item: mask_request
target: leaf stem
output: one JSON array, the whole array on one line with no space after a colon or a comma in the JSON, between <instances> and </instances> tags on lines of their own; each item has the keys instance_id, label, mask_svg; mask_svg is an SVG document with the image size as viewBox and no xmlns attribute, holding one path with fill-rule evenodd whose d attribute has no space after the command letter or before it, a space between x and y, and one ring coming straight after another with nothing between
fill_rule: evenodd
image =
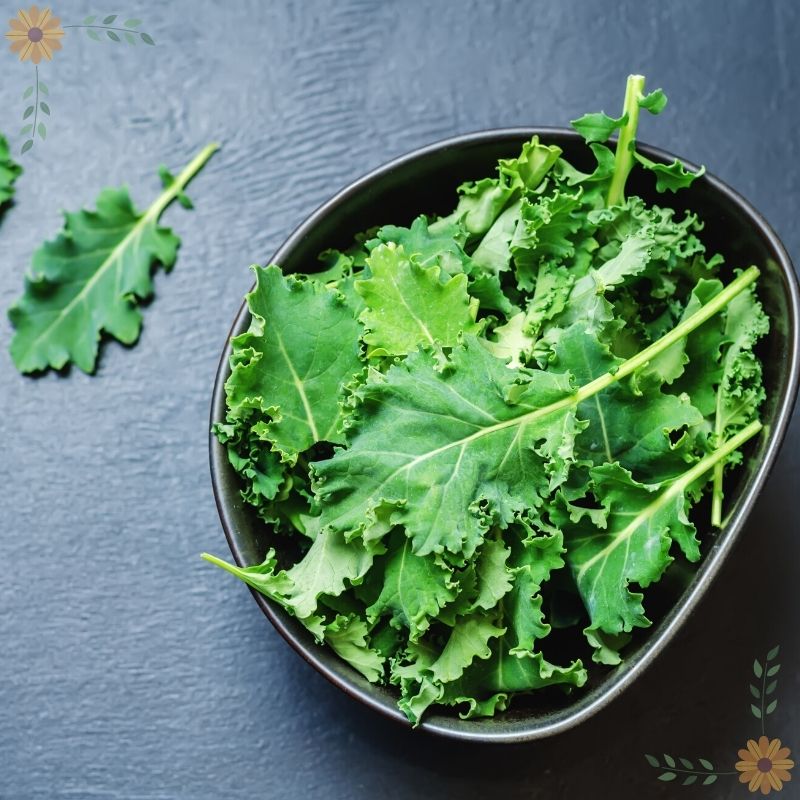
<instances>
[{"instance_id":1,"label":"leaf stem","mask_svg":"<svg viewBox=\"0 0 800 800\"><path fill-rule=\"evenodd\" d=\"M678 773L693 774L699 776L707 776L712 775L723 776L740 774L734 771L723 772L717 771L710 771L694 770L682 769L675 767L670 767L666 765L657 767L671 772Z\"/></svg>"},{"instance_id":2,"label":"leaf stem","mask_svg":"<svg viewBox=\"0 0 800 800\"><path fill-rule=\"evenodd\" d=\"M760 716L761 726L761 733L763 737L765 734L765 697L766 681L769 661L765 659L762 672L762 683L760 703L761 717Z\"/></svg>"},{"instance_id":3,"label":"leaf stem","mask_svg":"<svg viewBox=\"0 0 800 800\"><path fill-rule=\"evenodd\" d=\"M760 273L758 267L752 266L746 270L701 308L662 337L635 355L623 362L615 372L602 375L579 389L576 396L578 403L582 401L629 375L646 364L654 357L686 336L726 306L732 299L756 280Z\"/></svg>"},{"instance_id":4,"label":"leaf stem","mask_svg":"<svg viewBox=\"0 0 800 800\"><path fill-rule=\"evenodd\" d=\"M624 202L624 190L626 181L633 165L633 151L639 116L639 103L643 95L645 86L645 77L641 75L629 75L627 81L623 112L627 119L619 134L616 146L614 171L609 188L606 203L607 208Z\"/></svg>"},{"instance_id":5,"label":"leaf stem","mask_svg":"<svg viewBox=\"0 0 800 800\"><path fill-rule=\"evenodd\" d=\"M166 207L183 191L191 180L220 147L219 143L214 142L203 148L181 172L169 186L165 188L163 192L150 207L146 213L147 217L157 220Z\"/></svg>"},{"instance_id":6,"label":"leaf stem","mask_svg":"<svg viewBox=\"0 0 800 800\"><path fill-rule=\"evenodd\" d=\"M101 29L110 30L123 32L127 32L138 35L142 32L135 29L122 28L100 25L65 25L61 27L64 28Z\"/></svg>"},{"instance_id":7,"label":"leaf stem","mask_svg":"<svg viewBox=\"0 0 800 800\"><path fill-rule=\"evenodd\" d=\"M33 127L31 133L31 140L35 141L37 130L37 125L39 105L39 88L38 69L38 65L36 65L35 72L35 95L34 116Z\"/></svg>"},{"instance_id":8,"label":"leaf stem","mask_svg":"<svg viewBox=\"0 0 800 800\"><path fill-rule=\"evenodd\" d=\"M762 429L763 425L759 420L754 420L722 445L704 457L669 487L665 494L667 498L681 492L715 465L740 447Z\"/></svg>"}]
</instances>

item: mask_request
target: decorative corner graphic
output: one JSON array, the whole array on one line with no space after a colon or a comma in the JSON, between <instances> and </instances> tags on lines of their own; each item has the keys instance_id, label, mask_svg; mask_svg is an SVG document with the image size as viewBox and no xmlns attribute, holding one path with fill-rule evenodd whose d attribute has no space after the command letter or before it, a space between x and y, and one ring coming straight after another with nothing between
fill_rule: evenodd
<instances>
[{"instance_id":1,"label":"decorative corner graphic","mask_svg":"<svg viewBox=\"0 0 800 800\"><path fill-rule=\"evenodd\" d=\"M85 18L81 24L61 25L60 18L53 16L50 8L40 9L33 4L28 10L20 9L16 17L9 20L9 30L5 35L10 41L10 51L19 55L19 62L31 61L34 66L34 82L23 91L23 98L27 103L22 115L23 126L19 135L25 138L20 150L23 155L33 147L37 136L43 141L47 138L47 127L43 118L51 116L50 104L44 98L49 96L49 87L39 78L39 64L43 61L52 61L55 53L61 50L66 29L84 29L88 38L97 42L103 41L103 36L112 43L121 43L123 37L129 45L136 45L138 41L151 46L156 44L149 34L139 29L143 22L138 19L127 19L117 25L118 14L105 15L98 23L98 15L92 15Z\"/></svg>"},{"instance_id":2,"label":"decorative corner graphic","mask_svg":"<svg viewBox=\"0 0 800 800\"><path fill-rule=\"evenodd\" d=\"M739 760L735 762L733 771L718 771L710 760L697 758L698 768L692 760L682 757L676 759L665 753L661 759L646 753L645 758L651 766L662 771L656 778L664 783L679 780L684 787L700 782L704 786L713 785L720 777L738 775L740 783L745 784L751 793L760 791L762 795L768 795L771 791L780 792L791 778L791 770L796 764L789 758L791 751L777 738L770 739L765 732L765 720L777 709L778 701L774 696L777 686L777 677L781 665L776 661L781 647L775 646L767 655L763 663L756 658L753 664L754 683L749 684L750 693L754 702L750 704L751 713L761 724L761 734L758 740L752 738L748 739L744 748L738 750Z\"/></svg>"}]
</instances>

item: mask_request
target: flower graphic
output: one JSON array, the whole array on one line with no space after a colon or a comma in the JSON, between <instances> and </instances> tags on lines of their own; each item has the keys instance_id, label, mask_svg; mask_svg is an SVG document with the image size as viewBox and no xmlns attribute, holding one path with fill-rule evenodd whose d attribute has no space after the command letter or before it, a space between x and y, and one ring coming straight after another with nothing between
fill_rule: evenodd
<instances>
[{"instance_id":1,"label":"flower graphic","mask_svg":"<svg viewBox=\"0 0 800 800\"><path fill-rule=\"evenodd\" d=\"M60 39L64 34L59 18L53 17L49 8L40 11L37 6L33 5L27 11L20 9L17 16L9 21L11 30L6 33L6 37L11 40L10 50L19 54L20 61L31 59L33 63L38 65L44 56L48 61L52 59L53 53L62 47Z\"/></svg>"},{"instance_id":2,"label":"flower graphic","mask_svg":"<svg viewBox=\"0 0 800 800\"><path fill-rule=\"evenodd\" d=\"M769 794L771 790L781 791L783 784L791 779L790 770L794 766L794 762L788 758L791 750L787 747L781 747L780 739L770 739L766 736L762 735L757 742L752 739L748 740L746 749L741 749L737 752L741 760L735 764L736 770L742 773L739 778L741 783L747 783L750 791L755 792L760 790L763 795Z\"/></svg>"}]
</instances>

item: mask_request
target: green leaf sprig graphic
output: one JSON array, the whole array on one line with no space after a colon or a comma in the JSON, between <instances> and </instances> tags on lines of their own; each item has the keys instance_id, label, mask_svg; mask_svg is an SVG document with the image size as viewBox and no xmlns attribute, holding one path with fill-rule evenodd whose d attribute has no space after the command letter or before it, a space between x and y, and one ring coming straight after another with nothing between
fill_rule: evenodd
<instances>
[{"instance_id":1,"label":"green leaf sprig graphic","mask_svg":"<svg viewBox=\"0 0 800 800\"><path fill-rule=\"evenodd\" d=\"M34 253L31 272L26 276L24 293L8 312L16 332L10 346L13 361L21 372L26 373L52 368L59 369L71 362L87 373L94 372L101 334L105 332L125 344L134 344L142 327L139 301L153 295L152 270L159 263L168 271L175 262L180 239L170 229L157 225L161 214L177 198L184 206L188 201L182 191L220 146L214 142L205 147L175 179L162 169L163 191L144 213L137 211L126 188L104 189L98 197L96 209L65 213L65 226L54 240L45 243Z\"/></svg>"},{"instance_id":2,"label":"green leaf sprig graphic","mask_svg":"<svg viewBox=\"0 0 800 800\"><path fill-rule=\"evenodd\" d=\"M21 153L25 155L34 145L37 133L41 140L46 140L47 132L45 121L40 121L40 114L49 117L51 113L49 103L41 98L49 96L49 87L39 79L39 70L38 65L35 69L35 79L33 84L27 87L23 94L23 99L29 101L23 112L22 119L25 123L20 131L20 135L27 137L21 148Z\"/></svg>"},{"instance_id":3,"label":"green leaf sprig graphic","mask_svg":"<svg viewBox=\"0 0 800 800\"><path fill-rule=\"evenodd\" d=\"M780 670L780 664L775 661L781 649L777 646L769 651L764 662L755 659L753 665L753 673L757 683L751 683L749 687L751 695L759 703L750 705L751 712L755 718L761 721L761 731L764 736L764 723L766 716L771 715L777 707L777 699L770 699L777 687L777 675Z\"/></svg>"},{"instance_id":4,"label":"green leaf sprig graphic","mask_svg":"<svg viewBox=\"0 0 800 800\"><path fill-rule=\"evenodd\" d=\"M85 29L88 37L95 41L102 41L102 32L110 42L120 43L123 37L129 45L136 45L137 39L152 47L156 43L149 34L138 29L143 21L133 18L124 20L121 25L114 25L120 15L114 14L104 16L98 23L98 15L87 16L80 25L64 25L63 28L78 28Z\"/></svg>"},{"instance_id":5,"label":"green leaf sprig graphic","mask_svg":"<svg viewBox=\"0 0 800 800\"><path fill-rule=\"evenodd\" d=\"M761 721L761 737L765 736L764 719L777 709L777 700L773 696L777 687L777 676L780 670L780 664L776 661L781 647L777 645L769 651L762 662L757 657L753 663L753 674L756 682L749 684L750 693L757 703L751 703L750 710L754 717ZM657 779L663 782L670 782L682 779L682 786L692 785L702 778L701 785L706 786L715 783L718 777L740 774L734 771L717 771L711 762L703 758L698 758L699 768L688 758L681 757L677 759L665 753L662 760L652 754L645 754L645 759L653 768L662 770ZM741 765L737 764L737 769L741 770Z\"/></svg>"},{"instance_id":6,"label":"green leaf sprig graphic","mask_svg":"<svg viewBox=\"0 0 800 800\"><path fill-rule=\"evenodd\" d=\"M716 771L712 762L703 758L698 758L699 767L695 766L694 762L684 757L680 757L676 759L668 754L663 754L663 763L655 756L645 753L645 758L652 767L663 770L657 779L663 782L670 782L680 779L683 786L691 786L701 779L701 785L708 786L716 782L719 776L737 774L734 772L722 772Z\"/></svg>"}]
</instances>

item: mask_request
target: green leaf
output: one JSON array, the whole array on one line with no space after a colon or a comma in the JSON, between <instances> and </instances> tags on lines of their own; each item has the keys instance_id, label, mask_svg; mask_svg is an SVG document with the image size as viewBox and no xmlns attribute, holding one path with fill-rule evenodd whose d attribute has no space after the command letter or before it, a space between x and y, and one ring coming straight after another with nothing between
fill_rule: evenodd
<instances>
[{"instance_id":1,"label":"green leaf","mask_svg":"<svg viewBox=\"0 0 800 800\"><path fill-rule=\"evenodd\" d=\"M594 494L605 513L604 525L599 530L586 512L574 506L564 525L567 559L591 621L590 631L599 630L613 634L651 625L643 609L641 592L631 591L629 584L633 583L644 589L659 579L672 560L670 549L673 541L677 542L686 557L693 562L700 557L694 527L687 517L688 490L721 459L726 457L747 438L735 437L724 446L708 455L677 478L654 485L640 484L617 463L605 463L590 469Z\"/></svg>"},{"instance_id":2,"label":"green leaf","mask_svg":"<svg viewBox=\"0 0 800 800\"><path fill-rule=\"evenodd\" d=\"M552 572L563 568L563 536L558 532L547 535L538 535L521 521L517 524L527 532L510 561L513 584L509 593L502 601L503 619L508 631L503 641L508 645L510 655L525 656L534 650L536 641L548 635L551 627L546 623L542 608L541 586L550 578Z\"/></svg>"},{"instance_id":3,"label":"green leaf","mask_svg":"<svg viewBox=\"0 0 800 800\"><path fill-rule=\"evenodd\" d=\"M512 574L507 563L512 551L503 545L502 541L495 539L486 539L481 549L476 564L476 573L477 595L470 607L470 611L487 610L493 609L512 588Z\"/></svg>"},{"instance_id":4,"label":"green leaf","mask_svg":"<svg viewBox=\"0 0 800 800\"><path fill-rule=\"evenodd\" d=\"M382 243L395 245L422 267L437 265L441 268L444 278L463 272L468 274L473 268L472 261L462 248L466 237L466 232L458 223L440 224L431 227L423 214L414 220L409 229L387 224L379 229L374 240L366 244L372 251Z\"/></svg>"},{"instance_id":5,"label":"green leaf","mask_svg":"<svg viewBox=\"0 0 800 800\"><path fill-rule=\"evenodd\" d=\"M9 317L16 331L11 344L12 359L21 372L33 372L51 367L59 369L71 361L87 373L95 369L100 334L105 332L128 345L138 339L141 323L138 301L152 295L152 269L158 263L169 269L175 262L179 240L171 231L158 225L159 216L174 198L174 191L166 191L143 213L136 210L125 188L103 190L98 197L96 210L65 213L65 226L54 240L45 243L35 252L23 295L10 309ZM207 147L184 171L179 180L181 187L188 182L216 149L216 145Z\"/></svg>"},{"instance_id":6,"label":"green leaf","mask_svg":"<svg viewBox=\"0 0 800 800\"><path fill-rule=\"evenodd\" d=\"M772 700L767 706L764 712L768 715L773 713L777 706L777 700Z\"/></svg>"},{"instance_id":7,"label":"green leaf","mask_svg":"<svg viewBox=\"0 0 800 800\"><path fill-rule=\"evenodd\" d=\"M140 35L142 41L149 45L155 45L155 43L151 36L149 34L142 32Z\"/></svg>"},{"instance_id":8,"label":"green leaf","mask_svg":"<svg viewBox=\"0 0 800 800\"><path fill-rule=\"evenodd\" d=\"M757 706L751 704L750 708L752 713L757 719L761 719L762 717L761 709Z\"/></svg>"},{"instance_id":9,"label":"green leaf","mask_svg":"<svg viewBox=\"0 0 800 800\"><path fill-rule=\"evenodd\" d=\"M769 695L773 693L777 685L777 680L776 680L767 685L765 690L765 694Z\"/></svg>"},{"instance_id":10,"label":"green leaf","mask_svg":"<svg viewBox=\"0 0 800 800\"><path fill-rule=\"evenodd\" d=\"M412 553L410 540L398 531L393 536L388 547L388 552L384 559L383 584L378 598L366 610L367 619L372 623L386 613L390 612L393 625L402 625L409 629L410 640L414 641L429 628L432 619L436 617L444 605L455 598L455 586L452 570L432 555L421 557Z\"/></svg>"},{"instance_id":11,"label":"green leaf","mask_svg":"<svg viewBox=\"0 0 800 800\"><path fill-rule=\"evenodd\" d=\"M292 463L298 454L320 441L342 443L341 420L341 388L361 370L357 339L360 329L350 310L338 293L313 280L302 281L292 277L284 277L277 266L255 267L256 287L246 297L252 320L249 330L233 339L232 372L226 383L230 419L246 418L257 411L257 419L265 421L259 436ZM314 326L305 325L306 320L314 320Z\"/></svg>"},{"instance_id":12,"label":"green leaf","mask_svg":"<svg viewBox=\"0 0 800 800\"><path fill-rule=\"evenodd\" d=\"M13 161L10 154L10 150L7 139L0 134L0 208L13 198L14 192L14 185L17 179L22 174L22 168ZM23 131L20 135L24 135L30 131Z\"/></svg>"},{"instance_id":13,"label":"green leaf","mask_svg":"<svg viewBox=\"0 0 800 800\"><path fill-rule=\"evenodd\" d=\"M110 25L116 20L117 16L116 14L106 16L103 20L103 24L106 25Z\"/></svg>"},{"instance_id":14,"label":"green leaf","mask_svg":"<svg viewBox=\"0 0 800 800\"><path fill-rule=\"evenodd\" d=\"M363 297L366 308L360 317L367 331L364 337L370 356L399 355L409 353L421 345L435 345L453 346L461 333L476 333L480 326L476 324L477 303L467 295L467 277L462 274L456 274L443 284L440 279L441 268L437 265L426 268L421 267L413 257L407 257L402 247L389 244L376 247L367 260L371 275L369 279L355 282L356 291Z\"/></svg>"},{"instance_id":15,"label":"green leaf","mask_svg":"<svg viewBox=\"0 0 800 800\"><path fill-rule=\"evenodd\" d=\"M452 631L439 657L431 666L431 672L434 680L441 683L451 682L459 678L474 659L486 659L491 655L489 640L503 635L506 629L496 627L492 622L479 614L458 622Z\"/></svg>"},{"instance_id":16,"label":"green leaf","mask_svg":"<svg viewBox=\"0 0 800 800\"><path fill-rule=\"evenodd\" d=\"M667 104L667 97L661 89L657 89L640 98L639 103L640 108L646 109L651 113L655 115L660 114Z\"/></svg>"},{"instance_id":17,"label":"green leaf","mask_svg":"<svg viewBox=\"0 0 800 800\"><path fill-rule=\"evenodd\" d=\"M134 19L129 19L124 22L124 27L129 28L136 28L141 24L141 20L133 18Z\"/></svg>"},{"instance_id":18,"label":"green leaf","mask_svg":"<svg viewBox=\"0 0 800 800\"><path fill-rule=\"evenodd\" d=\"M692 770L694 769L693 763L689 760L683 757L679 757L678 761L679 760L683 767L687 769Z\"/></svg>"},{"instance_id":19,"label":"green leaf","mask_svg":"<svg viewBox=\"0 0 800 800\"><path fill-rule=\"evenodd\" d=\"M515 692L529 692L549 686L582 687L586 682L588 676L579 659L564 667L554 665L547 661L540 652L528 652L512 654L507 635L490 643L490 653L488 657L476 660L465 670L462 678L450 685L446 685L440 702L452 704L460 702L469 697L494 697L499 694L507 696Z\"/></svg>"},{"instance_id":20,"label":"green leaf","mask_svg":"<svg viewBox=\"0 0 800 800\"><path fill-rule=\"evenodd\" d=\"M771 661L777 657L780 651L780 647L779 645L770 650L767 656L767 661Z\"/></svg>"},{"instance_id":21,"label":"green leaf","mask_svg":"<svg viewBox=\"0 0 800 800\"><path fill-rule=\"evenodd\" d=\"M664 754L663 757L664 757L664 761L668 767L672 767L672 768L676 767L676 763L673 757L669 756L671 755Z\"/></svg>"},{"instance_id":22,"label":"green leaf","mask_svg":"<svg viewBox=\"0 0 800 800\"><path fill-rule=\"evenodd\" d=\"M637 388L625 383L617 383L582 403L577 407L580 418L588 421L589 425L577 435L575 445L577 457L586 463L599 466L606 462L617 462L641 481L658 482L682 473L693 456L691 452L687 453L688 437L674 441L677 433L685 431L704 422L702 414L690 404L685 396L664 394L658 386ZM554 367L570 372L579 384L584 385L606 373L616 370L623 361L611 354L610 348L594 338L586 336L581 323L575 323L563 333L555 350ZM692 549L692 557L699 555Z\"/></svg>"},{"instance_id":23,"label":"green leaf","mask_svg":"<svg viewBox=\"0 0 800 800\"><path fill-rule=\"evenodd\" d=\"M34 110L34 106L31 105L26 108L23 114L23 120L28 118L33 114Z\"/></svg>"},{"instance_id":24,"label":"green leaf","mask_svg":"<svg viewBox=\"0 0 800 800\"><path fill-rule=\"evenodd\" d=\"M752 696L756 699L760 699L761 695L760 689L755 686L752 684L750 684L750 691Z\"/></svg>"},{"instance_id":25,"label":"green leaf","mask_svg":"<svg viewBox=\"0 0 800 800\"><path fill-rule=\"evenodd\" d=\"M276 565L273 551L269 552L264 563L255 567L240 568L205 554L204 558L231 573L261 593L282 604L319 636L319 617L315 616L320 595L335 597L341 594L347 585L361 582L373 563L374 551L352 542L347 542L342 534L335 532L322 532L314 541L305 556L289 570L275 571Z\"/></svg>"},{"instance_id":26,"label":"green leaf","mask_svg":"<svg viewBox=\"0 0 800 800\"><path fill-rule=\"evenodd\" d=\"M23 99L25 99L29 98L32 94L34 90L34 86L29 86L25 91L23 95Z\"/></svg>"},{"instance_id":27,"label":"green leaf","mask_svg":"<svg viewBox=\"0 0 800 800\"><path fill-rule=\"evenodd\" d=\"M542 259L547 258L559 261L569 258L575 253L575 247L571 239L581 226L578 210L580 205L580 191L573 193L559 193L548 198L543 198L534 204L523 200L520 222L517 226L510 245L516 267L518 285L521 289L530 290Z\"/></svg>"},{"instance_id":28,"label":"green leaf","mask_svg":"<svg viewBox=\"0 0 800 800\"><path fill-rule=\"evenodd\" d=\"M49 116L51 112L49 106L46 102L42 101L41 101L39 105L43 113L44 113Z\"/></svg>"},{"instance_id":29,"label":"green leaf","mask_svg":"<svg viewBox=\"0 0 800 800\"><path fill-rule=\"evenodd\" d=\"M576 281L571 291L563 315L558 318L558 323L564 326L580 321L589 324L591 330L596 331L613 317L612 309L605 295L612 292L629 278L640 275L645 269L650 259L654 242L652 238L643 232L624 238L617 254Z\"/></svg>"},{"instance_id":30,"label":"green leaf","mask_svg":"<svg viewBox=\"0 0 800 800\"><path fill-rule=\"evenodd\" d=\"M677 777L675 773L671 772L665 772L658 776L658 780L665 782L668 782L673 780Z\"/></svg>"},{"instance_id":31,"label":"green leaf","mask_svg":"<svg viewBox=\"0 0 800 800\"><path fill-rule=\"evenodd\" d=\"M528 360L535 342L534 338L526 333L526 312L520 312L508 320L507 324L496 327L493 333L495 337L485 342L487 349L496 357L507 363L510 368L522 367Z\"/></svg>"},{"instance_id":32,"label":"green leaf","mask_svg":"<svg viewBox=\"0 0 800 800\"><path fill-rule=\"evenodd\" d=\"M571 435L575 425L573 408L548 409L573 392L568 378L536 371L530 377L507 368L472 337L466 337L464 346L457 347L443 364L438 355L425 351L414 353L401 363L392 365L385 376L377 375L357 391L361 400L360 421L354 428L348 448L313 466L316 490L323 503L322 521L341 530L362 530L368 513L382 503L397 507L392 520L404 524L418 555L443 551L474 553L495 513L502 524L509 514L493 498L535 506L547 480L546 461L533 450L536 443L546 439L539 452L550 452L555 460L564 437Z\"/></svg>"},{"instance_id":33,"label":"green leaf","mask_svg":"<svg viewBox=\"0 0 800 800\"><path fill-rule=\"evenodd\" d=\"M510 268L511 256L511 242L521 218L522 198L501 212L480 241L472 254L472 263L486 274L499 275Z\"/></svg>"},{"instance_id":34,"label":"green leaf","mask_svg":"<svg viewBox=\"0 0 800 800\"><path fill-rule=\"evenodd\" d=\"M33 139L29 139L24 142L21 148L21 153L24 154L32 148L34 143Z\"/></svg>"},{"instance_id":35,"label":"green leaf","mask_svg":"<svg viewBox=\"0 0 800 800\"><path fill-rule=\"evenodd\" d=\"M42 122L40 122L37 127L37 130L41 139L43 140L46 139L47 132L45 124Z\"/></svg>"},{"instance_id":36,"label":"green leaf","mask_svg":"<svg viewBox=\"0 0 800 800\"><path fill-rule=\"evenodd\" d=\"M88 37L96 41L100 41L100 37L98 31L90 28L86 32Z\"/></svg>"},{"instance_id":37,"label":"green leaf","mask_svg":"<svg viewBox=\"0 0 800 800\"><path fill-rule=\"evenodd\" d=\"M20 131L20 135L23 136L29 133L33 130L33 126L31 122L21 128Z\"/></svg>"},{"instance_id":38,"label":"green leaf","mask_svg":"<svg viewBox=\"0 0 800 800\"><path fill-rule=\"evenodd\" d=\"M499 159L498 164L498 171L512 189L530 192L537 190L562 153L562 149L555 145L547 145L540 143L538 136L534 136L531 140L523 144L520 155L513 159Z\"/></svg>"},{"instance_id":39,"label":"green leaf","mask_svg":"<svg viewBox=\"0 0 800 800\"><path fill-rule=\"evenodd\" d=\"M633 156L638 163L656 175L656 189L660 192L669 191L674 192L690 186L694 181L705 173L705 167L701 166L696 172L690 172L678 158L668 165L652 161L636 151Z\"/></svg>"},{"instance_id":40,"label":"green leaf","mask_svg":"<svg viewBox=\"0 0 800 800\"><path fill-rule=\"evenodd\" d=\"M45 83L41 81L40 80L38 85L40 92L41 92L45 95L49 95L49 90Z\"/></svg>"},{"instance_id":41,"label":"green leaf","mask_svg":"<svg viewBox=\"0 0 800 800\"><path fill-rule=\"evenodd\" d=\"M753 670L756 678L761 678L763 674L763 668L760 662L756 659L755 661L754 659Z\"/></svg>"},{"instance_id":42,"label":"green leaf","mask_svg":"<svg viewBox=\"0 0 800 800\"><path fill-rule=\"evenodd\" d=\"M688 786L694 784L697 780L698 776L696 775L688 775L684 780L682 784L684 786Z\"/></svg>"},{"instance_id":43,"label":"green leaf","mask_svg":"<svg viewBox=\"0 0 800 800\"><path fill-rule=\"evenodd\" d=\"M115 42L121 42L120 38L117 34L117 33L111 30L106 30L106 35L107 33L108 38Z\"/></svg>"},{"instance_id":44,"label":"green leaf","mask_svg":"<svg viewBox=\"0 0 800 800\"><path fill-rule=\"evenodd\" d=\"M587 144L595 142L605 142L617 130L627 123L628 119L627 113L616 119L601 112L586 114L571 122L571 126L582 136Z\"/></svg>"},{"instance_id":45,"label":"green leaf","mask_svg":"<svg viewBox=\"0 0 800 800\"><path fill-rule=\"evenodd\" d=\"M713 764L709 761L705 759L701 758L697 759L704 769L709 770L713 770L714 768Z\"/></svg>"},{"instance_id":46,"label":"green leaf","mask_svg":"<svg viewBox=\"0 0 800 800\"><path fill-rule=\"evenodd\" d=\"M96 16L97 15L92 15L85 17L83 20L83 24L86 25L90 25L95 22Z\"/></svg>"},{"instance_id":47,"label":"green leaf","mask_svg":"<svg viewBox=\"0 0 800 800\"><path fill-rule=\"evenodd\" d=\"M657 768L661 765L657 758L649 754L645 754L645 758L652 767Z\"/></svg>"},{"instance_id":48,"label":"green leaf","mask_svg":"<svg viewBox=\"0 0 800 800\"><path fill-rule=\"evenodd\" d=\"M129 32L125 32L124 36L126 40L129 44L134 45L136 44L136 39L133 33Z\"/></svg>"},{"instance_id":49,"label":"green leaf","mask_svg":"<svg viewBox=\"0 0 800 800\"><path fill-rule=\"evenodd\" d=\"M708 775L704 780L702 784L702 785L706 786L715 783L718 777L717 775Z\"/></svg>"},{"instance_id":50,"label":"green leaf","mask_svg":"<svg viewBox=\"0 0 800 800\"><path fill-rule=\"evenodd\" d=\"M766 673L767 677L772 677L777 674L780 670L780 666L781 665L777 664L767 669Z\"/></svg>"},{"instance_id":51,"label":"green leaf","mask_svg":"<svg viewBox=\"0 0 800 800\"><path fill-rule=\"evenodd\" d=\"M457 208L448 220L448 224L453 221L461 223L469 235L485 235L506 206L518 192L501 179L486 178L476 182L462 184L458 189L461 196Z\"/></svg>"},{"instance_id":52,"label":"green leaf","mask_svg":"<svg viewBox=\"0 0 800 800\"><path fill-rule=\"evenodd\" d=\"M347 616L337 615L333 622L325 627L325 642L342 658L349 663L368 680L374 682L380 681L383 675L383 665L384 659L374 650L369 647L367 643L368 630L364 621L352 615Z\"/></svg>"}]
</instances>

